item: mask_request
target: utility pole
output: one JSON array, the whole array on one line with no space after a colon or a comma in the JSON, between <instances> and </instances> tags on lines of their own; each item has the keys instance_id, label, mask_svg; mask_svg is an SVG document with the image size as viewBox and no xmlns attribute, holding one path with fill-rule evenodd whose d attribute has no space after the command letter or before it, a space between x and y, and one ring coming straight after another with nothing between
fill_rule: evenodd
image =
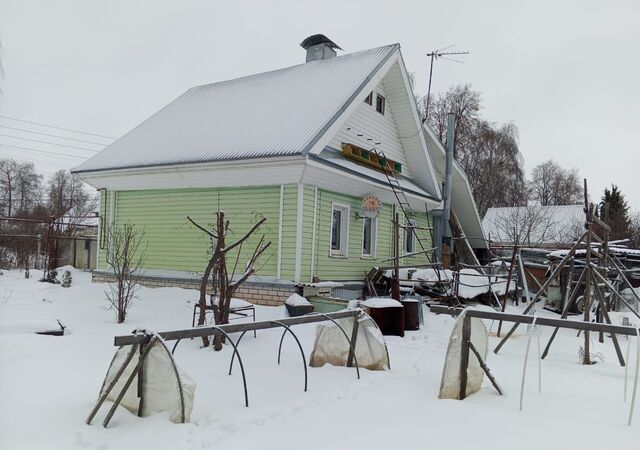
<instances>
[{"instance_id":1,"label":"utility pole","mask_svg":"<svg viewBox=\"0 0 640 450\"><path fill-rule=\"evenodd\" d=\"M430 65L428 87L427 97L427 101L425 109L425 121L428 117L430 102L430 96L432 80L434 61L440 58L451 61L459 63L463 63L463 62L452 58L448 58L447 56L456 55L467 55L470 53L468 51L454 52L446 52L442 51L454 46L452 45L439 50L434 50L426 55L430 57Z\"/></svg>"}]
</instances>

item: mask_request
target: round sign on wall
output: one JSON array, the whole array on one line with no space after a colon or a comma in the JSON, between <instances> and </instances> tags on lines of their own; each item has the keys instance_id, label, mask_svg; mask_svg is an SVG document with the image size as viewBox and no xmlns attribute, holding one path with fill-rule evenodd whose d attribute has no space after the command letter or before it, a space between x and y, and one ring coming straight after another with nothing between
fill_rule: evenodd
<instances>
[{"instance_id":1,"label":"round sign on wall","mask_svg":"<svg viewBox=\"0 0 640 450\"><path fill-rule=\"evenodd\" d=\"M366 195L362 200L362 211L364 216L368 218L376 218L379 214L382 204L378 197L374 195Z\"/></svg>"}]
</instances>

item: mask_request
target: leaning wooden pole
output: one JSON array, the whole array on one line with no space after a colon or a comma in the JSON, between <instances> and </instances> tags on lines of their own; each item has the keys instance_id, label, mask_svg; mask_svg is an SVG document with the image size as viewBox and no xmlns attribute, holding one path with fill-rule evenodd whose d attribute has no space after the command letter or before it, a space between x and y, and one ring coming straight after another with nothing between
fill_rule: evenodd
<instances>
[{"instance_id":1,"label":"leaning wooden pole","mask_svg":"<svg viewBox=\"0 0 640 450\"><path fill-rule=\"evenodd\" d=\"M534 297L531 302L523 312L526 315L534 308L536 303L545 292L550 284L558 275L560 271L564 266L573 256L586 237L587 233L586 231L569 251L561 261L556 269L552 273L550 276L540 288ZM494 350L494 353L498 353L501 348L520 325L516 322Z\"/></svg>"},{"instance_id":2,"label":"leaning wooden pole","mask_svg":"<svg viewBox=\"0 0 640 450\"><path fill-rule=\"evenodd\" d=\"M518 245L516 243L514 246L510 265L503 299L501 309L502 312L505 312L508 295L514 266L515 266L518 249ZM501 336L502 321L499 321L497 333L497 337Z\"/></svg>"}]
</instances>

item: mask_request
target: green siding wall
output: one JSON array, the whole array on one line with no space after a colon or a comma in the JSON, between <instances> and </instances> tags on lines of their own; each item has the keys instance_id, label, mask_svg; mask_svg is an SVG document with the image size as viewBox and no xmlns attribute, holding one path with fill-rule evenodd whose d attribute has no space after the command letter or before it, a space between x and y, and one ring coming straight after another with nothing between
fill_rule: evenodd
<instances>
[{"instance_id":1,"label":"green siding wall","mask_svg":"<svg viewBox=\"0 0 640 450\"><path fill-rule=\"evenodd\" d=\"M222 208L230 222L229 243L241 237L263 216L268 218L262 229L243 245L238 267L241 272L262 234L272 242L271 247L258 263L259 273L266 276L277 276L281 188L283 197L281 258L280 279L294 281L296 273L296 237L299 213L302 219L300 282L309 282L316 276L323 280L362 280L371 267L391 265L391 261L383 261L393 256L393 233L391 221L394 209L393 205L385 203L377 220L376 245L376 258L361 257L363 221L357 217L361 212L361 198L320 189L310 185L292 185L236 188L187 189L101 192L101 212L105 224L109 225L111 196L115 195L115 224L130 222L144 229L147 251L145 268L194 272L203 272L210 250L210 240L186 220L187 215L206 227L214 224L216 211ZM329 256L332 202L350 206L348 238L348 258ZM423 264L428 261L423 254L403 259L403 265ZM431 226L431 219L423 212L417 217L420 226ZM99 269L106 269L106 248L99 251ZM418 231L426 247L431 245L428 231ZM302 187L303 207L298 211L298 188ZM231 262L235 260L235 253L229 256Z\"/></svg>"},{"instance_id":2,"label":"green siding wall","mask_svg":"<svg viewBox=\"0 0 640 450\"><path fill-rule=\"evenodd\" d=\"M203 226L212 226L215 222L215 212L219 209L223 210L230 223L230 230L225 240L230 243L240 238L263 216L267 218L267 222L242 246L238 271L243 272L245 262L249 259L262 234L273 243L257 264L261 274L276 276L280 190L279 186L255 188L186 189L172 190L119 191L116 194L115 222L117 225L130 222L144 229L147 249L145 268L183 271L202 272L205 268L211 245L207 236L187 221L187 215ZM109 222L110 193L106 195L107 207L105 222ZM104 268L104 255L106 251L102 251L100 268ZM236 253L229 253L230 261L235 261Z\"/></svg>"},{"instance_id":3,"label":"green siding wall","mask_svg":"<svg viewBox=\"0 0 640 450\"><path fill-rule=\"evenodd\" d=\"M363 280L366 273L374 266L382 266L391 265L392 261L383 261L393 256L393 235L392 220L394 208L392 204L384 203L377 221L376 244L375 258L362 257L362 243L363 221L357 217L361 214L361 198L318 189L316 252L315 274L322 280ZM348 205L350 209L347 258L330 256L331 211L333 202ZM428 261L424 255L417 255L412 257L406 258L401 262L405 265L422 264ZM430 235L428 231L417 231L426 248L431 246ZM430 218L424 213L418 213L418 223L422 226L430 226Z\"/></svg>"}]
</instances>

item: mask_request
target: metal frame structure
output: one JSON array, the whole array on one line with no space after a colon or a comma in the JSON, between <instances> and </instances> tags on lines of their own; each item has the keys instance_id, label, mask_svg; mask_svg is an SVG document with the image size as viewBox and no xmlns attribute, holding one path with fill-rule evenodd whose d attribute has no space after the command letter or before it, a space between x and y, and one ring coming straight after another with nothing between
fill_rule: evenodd
<instances>
[{"instance_id":1,"label":"metal frame structure","mask_svg":"<svg viewBox=\"0 0 640 450\"><path fill-rule=\"evenodd\" d=\"M150 334L142 333L138 330L129 335L118 336L114 337L114 345L120 348L124 346L132 346L132 350L128 355L124 365L117 372L114 379L105 391L103 385L100 392L104 391L88 418L87 423L91 421L114 386L132 360L136 349L140 346L141 353L137 364L111 408L102 425L107 426L117 407L136 376L142 369L142 365L152 344L157 341L161 342L163 346L172 359L179 343L184 339L221 335L225 337L233 347L233 351L229 368L229 375L231 375L236 355L241 369L245 402L245 406L249 407L248 390L244 367L238 347L246 332L276 328L284 328L278 349L278 364L280 364L281 352L284 337L287 332L291 334L295 340L300 351L304 369L304 391L307 392L308 384L307 363L303 348L297 336L291 327L297 325L329 321L337 325L349 344L349 353L347 361L347 367L351 367L355 363L357 378L360 379L360 373L355 351L360 317L368 315L360 308L329 313L314 313L302 316L273 320L235 324L229 324L214 326L205 326ZM351 337L336 320L353 317L354 321ZM164 341L176 340L171 352L166 346ZM242 333L234 343L229 334L238 332ZM182 404L182 419L184 422L184 399L181 398ZM140 392L141 405L144 403Z\"/></svg>"}]
</instances>

